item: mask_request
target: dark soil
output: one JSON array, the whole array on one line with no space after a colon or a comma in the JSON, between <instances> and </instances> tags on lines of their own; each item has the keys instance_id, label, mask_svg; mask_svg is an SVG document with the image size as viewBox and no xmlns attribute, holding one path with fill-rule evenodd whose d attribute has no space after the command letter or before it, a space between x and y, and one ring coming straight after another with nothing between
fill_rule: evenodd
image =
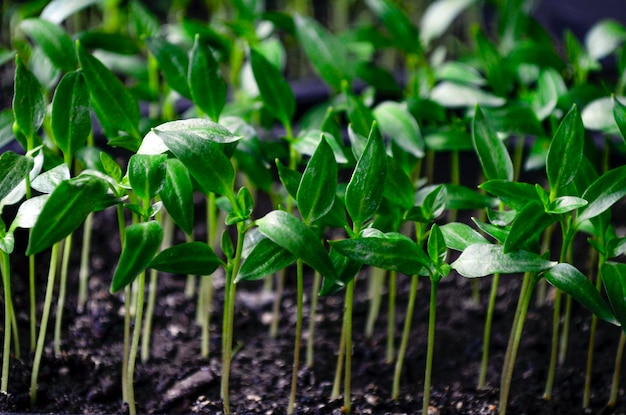
<instances>
[{"instance_id":1,"label":"dark soil","mask_svg":"<svg viewBox=\"0 0 626 415\"><path fill-rule=\"evenodd\" d=\"M10 394L1 397L0 412L87 414L122 414L126 412L121 401L122 299L108 292L118 247L106 229L112 229L106 212L97 216L89 302L83 313L77 313L75 299L76 275L71 274L70 297L65 311L62 356L54 357L51 341L47 344L39 379L39 398L36 406L30 406L28 395L32 354L27 352L27 279L23 262L15 261L13 274L15 303L22 332L22 358L11 360ZM487 298L491 279L480 280L480 305L471 301L471 282L453 273L442 282L439 290L435 357L431 399L434 414L494 414L498 405L498 391L501 367L522 278L516 275L503 277L499 288L492 340L488 386L482 390L476 390ZM220 413L222 409L219 391L220 375L221 313L223 276L213 277L217 292L213 316L211 354L209 359L200 358L200 329L195 323L195 300L184 296L184 278L167 275L160 278L152 344L152 358L146 363L138 363L136 373L136 395L139 413ZM552 304L531 307L515 370L509 414L617 414L626 412L626 399L621 388L619 404L612 410L606 408L620 329L600 321L594 358L592 408L585 411L581 407L590 322L590 314L574 303L567 360L558 370L552 401L544 401L542 396L549 357ZM264 291L261 283L242 283L238 287L235 339L237 351L234 357L231 378L231 406L237 413L282 414L286 411L291 374L295 325L295 288L289 277L282 305L282 318L279 337L272 339L268 334L268 319L273 296ZM415 414L421 411L427 333L429 284L425 279L420 285L411 339L403 372L401 397L396 403L390 399L393 369L385 360L387 296L385 296L374 335L368 339L363 335L368 306L366 272L362 272L356 285L352 389L353 412L363 414ZM341 294L320 299L315 336L315 365L300 371L297 410L301 414L341 413L343 399L330 400L340 334L343 298ZM402 329L409 284L408 278L400 275L396 329L396 346ZM42 256L37 258L43 269L48 259ZM40 275L39 289L43 289L45 275Z\"/></svg>"}]
</instances>

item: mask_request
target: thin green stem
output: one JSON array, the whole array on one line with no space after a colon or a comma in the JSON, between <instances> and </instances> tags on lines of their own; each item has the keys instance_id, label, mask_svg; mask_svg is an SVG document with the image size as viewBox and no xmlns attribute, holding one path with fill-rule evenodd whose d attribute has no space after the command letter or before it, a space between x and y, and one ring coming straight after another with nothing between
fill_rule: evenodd
<instances>
[{"instance_id":1,"label":"thin green stem","mask_svg":"<svg viewBox=\"0 0 626 415\"><path fill-rule=\"evenodd\" d=\"M388 289L389 293L388 306L387 331L386 352L386 363L393 363L395 352L395 328L396 300L397 286L396 282L397 278L397 271L390 271Z\"/></svg>"},{"instance_id":2,"label":"thin green stem","mask_svg":"<svg viewBox=\"0 0 626 415\"><path fill-rule=\"evenodd\" d=\"M405 357L409 342L412 319L414 313L414 309L418 288L418 275L411 276L411 284L407 309L405 317L402 337L395 365L392 392L392 398L394 401L398 400L400 391L400 380Z\"/></svg>"},{"instance_id":3,"label":"thin green stem","mask_svg":"<svg viewBox=\"0 0 626 415\"><path fill-rule=\"evenodd\" d=\"M626 342L626 335L622 330L620 337L615 359L613 379L612 384L609 402L608 402L607 406L611 408L615 406L616 404L619 392L619 381L621 369L623 353Z\"/></svg>"},{"instance_id":4,"label":"thin green stem","mask_svg":"<svg viewBox=\"0 0 626 415\"><path fill-rule=\"evenodd\" d=\"M353 303L355 279L352 279L348 284L346 289L344 317L346 333L345 342L345 361L344 384L344 410L347 414L351 412L351 377L352 355L352 319Z\"/></svg>"},{"instance_id":5,"label":"thin green stem","mask_svg":"<svg viewBox=\"0 0 626 415\"><path fill-rule=\"evenodd\" d=\"M424 393L422 414L427 415L430 404L430 393L432 374L432 366L434 351L434 347L436 323L436 311L437 295L439 280L435 278L431 278L431 286L430 303L429 316L428 339L427 353L424 386Z\"/></svg>"},{"instance_id":6,"label":"thin green stem","mask_svg":"<svg viewBox=\"0 0 626 415\"><path fill-rule=\"evenodd\" d=\"M338 398L340 395L341 378L342 376L344 358L345 354L346 330L346 324L345 319L342 324L342 328L341 333L338 351L338 355L334 380L330 398L332 400Z\"/></svg>"},{"instance_id":7,"label":"thin green stem","mask_svg":"<svg viewBox=\"0 0 626 415\"><path fill-rule=\"evenodd\" d=\"M44 302L44 306L36 347L31 375L30 396L31 404L35 406L37 398L37 387L38 375L45 342L45 337L49 318L56 275L59 249L59 243L55 243L52 248L51 253L48 277Z\"/></svg>"},{"instance_id":8,"label":"thin green stem","mask_svg":"<svg viewBox=\"0 0 626 415\"><path fill-rule=\"evenodd\" d=\"M510 337L505 356L501 377L499 406L499 415L506 415L508 401L514 368L528 308L536 282L534 274L528 272L525 273L513 323Z\"/></svg>"},{"instance_id":9,"label":"thin green stem","mask_svg":"<svg viewBox=\"0 0 626 415\"><path fill-rule=\"evenodd\" d=\"M30 349L32 353L36 347L37 329L37 325L36 308L37 304L36 300L35 277L35 256L31 254L28 258L29 266L29 293L30 315ZM29 234L30 236L30 229Z\"/></svg>"},{"instance_id":10,"label":"thin green stem","mask_svg":"<svg viewBox=\"0 0 626 415\"><path fill-rule=\"evenodd\" d=\"M483 340L483 347L481 364L477 389L484 389L486 382L486 378L488 366L491 332L496 300L500 274L497 273L493 275L487 313L485 322Z\"/></svg>"},{"instance_id":11,"label":"thin green stem","mask_svg":"<svg viewBox=\"0 0 626 415\"><path fill-rule=\"evenodd\" d=\"M10 264L9 255L0 249L0 268L3 285L5 301L5 314L4 318L5 324L3 349L2 374L0 385L0 392L8 392L9 366L10 358L11 330L9 328L11 324L11 317L13 313L10 274Z\"/></svg>"},{"instance_id":12,"label":"thin green stem","mask_svg":"<svg viewBox=\"0 0 626 415\"><path fill-rule=\"evenodd\" d=\"M318 294L321 282L321 274L315 270L313 284L311 288L311 300L309 317L308 334L307 344L306 363L307 367L312 368L314 364L314 342L315 338L314 334L315 330L315 325L318 301L319 296Z\"/></svg>"},{"instance_id":13,"label":"thin green stem","mask_svg":"<svg viewBox=\"0 0 626 415\"><path fill-rule=\"evenodd\" d=\"M137 414L134 390L134 373L135 369L140 337L141 337L143 312L145 295L145 282L146 276L145 271L140 273L137 279L138 288L136 292L137 297L134 323L132 341L130 346L127 371L128 387L128 392L127 401L130 415L134 415Z\"/></svg>"},{"instance_id":14,"label":"thin green stem","mask_svg":"<svg viewBox=\"0 0 626 415\"><path fill-rule=\"evenodd\" d=\"M556 372L556 364L558 356L559 337L560 315L561 302L562 294L561 290L557 289L556 288L555 293L553 309L553 317L550 362L543 398L546 400L551 400L553 386Z\"/></svg>"},{"instance_id":15,"label":"thin green stem","mask_svg":"<svg viewBox=\"0 0 626 415\"><path fill-rule=\"evenodd\" d=\"M70 255L72 246L73 234L69 234L64 241L64 246L63 250L61 271L58 297L57 302L57 308L55 321L54 338L54 352L56 356L61 356L61 351L60 345L61 343L61 335L63 312L64 309L66 296L68 271Z\"/></svg>"},{"instance_id":16,"label":"thin green stem","mask_svg":"<svg viewBox=\"0 0 626 415\"><path fill-rule=\"evenodd\" d=\"M583 408L587 408L590 406L591 390L591 382L593 363L593 358L595 346L595 341L598 321L598 317L594 314L592 314L591 319L587 357L585 376L585 383L583 397ZM599 255L598 260L597 270L595 285L597 291L600 292L602 285L602 279L599 271L604 263L604 255ZM590 257L595 256L596 250L590 247Z\"/></svg>"},{"instance_id":17,"label":"thin green stem","mask_svg":"<svg viewBox=\"0 0 626 415\"><path fill-rule=\"evenodd\" d=\"M88 298L88 281L90 270L89 259L90 261L90 251L93 223L93 213L90 213L87 217L83 226L83 237L81 251L81 258L79 274L79 283L77 303L77 309L78 313L82 313Z\"/></svg>"},{"instance_id":18,"label":"thin green stem","mask_svg":"<svg viewBox=\"0 0 626 415\"><path fill-rule=\"evenodd\" d=\"M294 347L294 356L292 372L292 379L290 395L287 412L288 415L293 414L295 405L300 356L302 329L303 307L304 292L303 283L303 261L299 258L296 263L297 271L297 305L296 328Z\"/></svg>"},{"instance_id":19,"label":"thin green stem","mask_svg":"<svg viewBox=\"0 0 626 415\"><path fill-rule=\"evenodd\" d=\"M150 359L151 349L152 315L153 317L156 301L156 297L158 281L158 271L155 269L150 269L149 277L148 296L148 301L146 306L145 317L143 323L143 333L141 337L141 344L142 342L140 357L142 363L145 363Z\"/></svg>"},{"instance_id":20,"label":"thin green stem","mask_svg":"<svg viewBox=\"0 0 626 415\"><path fill-rule=\"evenodd\" d=\"M379 314L382 299L382 295L385 278L387 271L383 269L375 267L370 267L369 272L369 285L368 289L369 305L368 313L365 327L365 334L366 338L371 338L374 332L375 324Z\"/></svg>"}]
</instances>

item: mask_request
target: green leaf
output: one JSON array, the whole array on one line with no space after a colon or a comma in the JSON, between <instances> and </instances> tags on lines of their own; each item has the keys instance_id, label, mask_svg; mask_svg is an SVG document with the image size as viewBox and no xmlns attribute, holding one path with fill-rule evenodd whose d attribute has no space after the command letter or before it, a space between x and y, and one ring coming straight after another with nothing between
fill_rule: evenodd
<instances>
[{"instance_id":1,"label":"green leaf","mask_svg":"<svg viewBox=\"0 0 626 415\"><path fill-rule=\"evenodd\" d=\"M626 329L626 264L607 262L601 266L601 277L604 284L609 302L616 318L622 326L623 330Z\"/></svg>"},{"instance_id":2,"label":"green leaf","mask_svg":"<svg viewBox=\"0 0 626 415\"><path fill-rule=\"evenodd\" d=\"M101 152L99 156L101 162L105 172L108 175L116 182L114 183L120 183L122 180L122 171L120 167L117 163L111 156L104 152Z\"/></svg>"},{"instance_id":3,"label":"green leaf","mask_svg":"<svg viewBox=\"0 0 626 415\"><path fill-rule=\"evenodd\" d=\"M133 0L129 2L129 12L128 12L130 31L135 39L140 39L144 36L147 37L156 35L159 31L160 27L160 23L157 17L141 2L137 0Z\"/></svg>"},{"instance_id":4,"label":"green leaf","mask_svg":"<svg viewBox=\"0 0 626 415\"><path fill-rule=\"evenodd\" d=\"M432 260L436 267L441 267L445 262L447 254L447 247L445 239L443 234L441 230L437 224L433 224L429 232L429 236L427 244L427 248L428 254L431 260Z\"/></svg>"},{"instance_id":5,"label":"green leaf","mask_svg":"<svg viewBox=\"0 0 626 415\"><path fill-rule=\"evenodd\" d=\"M51 125L55 140L65 157L71 159L76 152L78 150L85 145L87 138L91 131L91 121L89 92L86 86L83 75L79 72L70 72L63 77L56 89L52 104Z\"/></svg>"},{"instance_id":6,"label":"green leaf","mask_svg":"<svg viewBox=\"0 0 626 415\"><path fill-rule=\"evenodd\" d=\"M613 104L613 115L616 123L618 127L620 133L623 140L626 141L626 106L619 101L618 99L613 96L612 98Z\"/></svg>"},{"instance_id":7,"label":"green leaf","mask_svg":"<svg viewBox=\"0 0 626 415\"><path fill-rule=\"evenodd\" d=\"M294 216L284 211L273 211L256 221L260 232L275 243L287 250L297 257L301 259L326 278L337 281L337 276L336 271L331 261L329 256L317 235L300 220Z\"/></svg>"},{"instance_id":8,"label":"green leaf","mask_svg":"<svg viewBox=\"0 0 626 415\"><path fill-rule=\"evenodd\" d=\"M235 280L236 283L243 281L257 280L273 274L287 267L296 261L296 256L286 249L277 244L270 239L264 237L256 243L253 249L246 257Z\"/></svg>"},{"instance_id":9,"label":"green leaf","mask_svg":"<svg viewBox=\"0 0 626 415\"><path fill-rule=\"evenodd\" d=\"M497 96L504 97L510 90L513 84L511 74L507 66L499 51L496 47L481 30L475 30L474 37L477 49L477 53L481 60L489 84L493 89Z\"/></svg>"},{"instance_id":10,"label":"green leaf","mask_svg":"<svg viewBox=\"0 0 626 415\"><path fill-rule=\"evenodd\" d=\"M509 234L504 244L504 252L509 253L523 248L528 249L538 243L539 238L545 229L556 221L556 217L546 213L542 204L537 201L531 201L519 211L513 223Z\"/></svg>"},{"instance_id":11,"label":"green leaf","mask_svg":"<svg viewBox=\"0 0 626 415\"><path fill-rule=\"evenodd\" d=\"M160 68L164 75L168 85L173 89L180 93L185 98L191 99L191 95L188 82L189 58L186 52L181 48L171 43L160 37L150 37L145 40L146 46L150 52L156 59Z\"/></svg>"},{"instance_id":12,"label":"green leaf","mask_svg":"<svg viewBox=\"0 0 626 415\"><path fill-rule=\"evenodd\" d=\"M350 124L354 132L363 137L367 137L370 132L372 124L375 120L373 113L369 107L365 105L362 98L350 93L346 93L347 111ZM359 152L360 147L356 146L353 150L353 153L357 159L361 156Z\"/></svg>"},{"instance_id":13,"label":"green leaf","mask_svg":"<svg viewBox=\"0 0 626 415\"><path fill-rule=\"evenodd\" d=\"M328 83L336 92L342 90L342 82L347 81L350 85L353 77L352 62L348 57L348 52L344 43L328 31L312 18L299 15L295 15L294 20L296 27L296 31L299 42L314 68L324 81Z\"/></svg>"},{"instance_id":14,"label":"green leaf","mask_svg":"<svg viewBox=\"0 0 626 415\"><path fill-rule=\"evenodd\" d=\"M69 167L62 163L40 174L31 181L31 187L41 193L52 193L58 185L62 182L70 179L70 174Z\"/></svg>"},{"instance_id":15,"label":"green leaf","mask_svg":"<svg viewBox=\"0 0 626 415\"><path fill-rule=\"evenodd\" d=\"M586 206L579 210L576 220L576 224L580 224L585 220L595 217L603 213L626 195L626 166L620 166L605 173L593 182L583 193L582 198L590 202Z\"/></svg>"},{"instance_id":16,"label":"green leaf","mask_svg":"<svg viewBox=\"0 0 626 415\"><path fill-rule=\"evenodd\" d=\"M542 121L552 114L557 105L560 96L566 92L567 88L563 79L559 72L552 68L546 68L541 71L537 80L537 88L534 95L532 97L531 105L538 119Z\"/></svg>"},{"instance_id":17,"label":"green leaf","mask_svg":"<svg viewBox=\"0 0 626 415\"><path fill-rule=\"evenodd\" d=\"M497 200L493 198L473 190L465 186L446 184L447 199L446 200L446 209L481 209L487 207L492 207L497 206Z\"/></svg>"},{"instance_id":18,"label":"green leaf","mask_svg":"<svg viewBox=\"0 0 626 415\"><path fill-rule=\"evenodd\" d=\"M401 148L418 159L424 157L425 145L417 122L408 110L406 104L392 101L383 101L373 110L373 114L377 121L383 136L392 140Z\"/></svg>"},{"instance_id":19,"label":"green leaf","mask_svg":"<svg viewBox=\"0 0 626 415\"><path fill-rule=\"evenodd\" d=\"M489 180L479 185L480 188L497 197L506 205L515 210L519 210L529 202L534 200L539 201L537 193L534 186L530 184L521 182L515 182L507 180L495 179L497 180Z\"/></svg>"},{"instance_id":20,"label":"green leaf","mask_svg":"<svg viewBox=\"0 0 626 415\"><path fill-rule=\"evenodd\" d=\"M583 155L584 137L584 129L580 115L576 105L574 105L563 119L558 128L551 142L546 161L546 167L551 193L555 195L558 190L564 187L572 181L576 174L581 163Z\"/></svg>"},{"instance_id":21,"label":"green leaf","mask_svg":"<svg viewBox=\"0 0 626 415\"><path fill-rule=\"evenodd\" d=\"M316 150L307 164L299 185L296 197L298 204L298 208L305 223L309 224L325 216L331 209L335 199L338 170L333 151L323 136Z\"/></svg>"},{"instance_id":22,"label":"green leaf","mask_svg":"<svg viewBox=\"0 0 626 415\"><path fill-rule=\"evenodd\" d=\"M439 185L432 187L428 187L421 189L416 196L416 201L419 202L423 194L425 194L425 196L421 202L420 207L424 220L426 223L434 221L437 218L442 215L445 210L446 206L448 192L445 185Z\"/></svg>"},{"instance_id":23,"label":"green leaf","mask_svg":"<svg viewBox=\"0 0 626 415\"><path fill-rule=\"evenodd\" d=\"M160 196L166 209L176 224L186 235L191 236L193 231L194 217L193 186L189 172L181 161L177 159L169 159L165 161L165 180L163 188L160 193Z\"/></svg>"},{"instance_id":24,"label":"green leaf","mask_svg":"<svg viewBox=\"0 0 626 415\"><path fill-rule=\"evenodd\" d=\"M277 158L276 162L279 178L288 193L293 199L297 199L297 194L299 186L301 181L302 175L301 173L295 170L290 169L283 165Z\"/></svg>"},{"instance_id":25,"label":"green leaf","mask_svg":"<svg viewBox=\"0 0 626 415\"><path fill-rule=\"evenodd\" d=\"M503 142L499 138L480 107L476 106L472 129L472 137L475 150L478 156L487 180L499 179L512 181L513 177L513 164L507 149Z\"/></svg>"},{"instance_id":26,"label":"green leaf","mask_svg":"<svg viewBox=\"0 0 626 415\"><path fill-rule=\"evenodd\" d=\"M446 151L460 151L473 150L473 144L471 136L467 131L463 131L448 129L447 130L439 129L434 131L430 131L424 135L425 147L435 152Z\"/></svg>"},{"instance_id":27,"label":"green leaf","mask_svg":"<svg viewBox=\"0 0 626 415\"><path fill-rule=\"evenodd\" d=\"M367 220L371 218L377 211L383 195L386 172L387 159L384 144L376 123L373 123L366 146L354 169L353 174L347 186L345 198L346 209L357 229Z\"/></svg>"},{"instance_id":28,"label":"green leaf","mask_svg":"<svg viewBox=\"0 0 626 415\"><path fill-rule=\"evenodd\" d=\"M31 233L26 255L32 255L40 252L69 235L85 220L89 213L93 212L106 197L108 188L106 182L93 176L80 176L61 182L50 195Z\"/></svg>"},{"instance_id":29,"label":"green leaf","mask_svg":"<svg viewBox=\"0 0 626 415\"><path fill-rule=\"evenodd\" d=\"M5 151L0 156L0 201L12 192L26 177L34 165L34 160L30 157L19 155L11 151Z\"/></svg>"},{"instance_id":30,"label":"green leaf","mask_svg":"<svg viewBox=\"0 0 626 415\"><path fill-rule=\"evenodd\" d=\"M615 51L626 39L626 30L623 25L612 19L605 19L596 23L587 33L585 40L585 46L591 59L598 60L604 58Z\"/></svg>"},{"instance_id":31,"label":"green leaf","mask_svg":"<svg viewBox=\"0 0 626 415\"><path fill-rule=\"evenodd\" d=\"M134 192L143 200L150 200L160 192L164 185L166 173L166 169L164 163L167 157L166 155L153 155L135 154L129 159L128 172L129 182Z\"/></svg>"},{"instance_id":32,"label":"green leaf","mask_svg":"<svg viewBox=\"0 0 626 415\"><path fill-rule=\"evenodd\" d=\"M584 198L580 198L572 196L561 196L550 202L547 209L545 209L547 213L554 214L561 214L569 212L580 208L588 204L588 203Z\"/></svg>"},{"instance_id":33,"label":"green leaf","mask_svg":"<svg viewBox=\"0 0 626 415\"><path fill-rule=\"evenodd\" d=\"M558 263L547 260L536 254L524 251L515 251L508 253L504 253L502 245L486 244L474 244L464 249L458 259L450 265L454 269L464 277L471 278L483 277L497 273L505 274L543 271L556 265Z\"/></svg>"},{"instance_id":34,"label":"green leaf","mask_svg":"<svg viewBox=\"0 0 626 415\"><path fill-rule=\"evenodd\" d=\"M255 79L264 105L270 112L273 116L280 120L283 125L290 125L295 111L295 98L290 86L285 79L276 66L266 59L261 53L254 49L250 49L250 60L253 73Z\"/></svg>"},{"instance_id":35,"label":"green leaf","mask_svg":"<svg viewBox=\"0 0 626 415\"><path fill-rule=\"evenodd\" d=\"M49 21L38 18L30 18L20 22L20 28L40 46L45 54L56 67L65 72L69 72L76 69L77 63L73 42L69 35L59 26Z\"/></svg>"},{"instance_id":36,"label":"green leaf","mask_svg":"<svg viewBox=\"0 0 626 415\"><path fill-rule=\"evenodd\" d=\"M18 211L9 229L11 232L18 228L33 228L43 208L49 197L49 195L45 194L44 195L36 196L26 200L19 205Z\"/></svg>"},{"instance_id":37,"label":"green leaf","mask_svg":"<svg viewBox=\"0 0 626 415\"><path fill-rule=\"evenodd\" d=\"M463 251L469 246L475 244L488 244L489 242L478 232L466 224L457 222L450 222L439 227L439 228L444 238L446 246L451 249L458 251Z\"/></svg>"},{"instance_id":38,"label":"green leaf","mask_svg":"<svg viewBox=\"0 0 626 415\"><path fill-rule=\"evenodd\" d=\"M451 108L464 108L473 107L477 105L493 107L497 107L505 104L505 99L494 95L473 86L459 84L446 81L437 84L430 92L430 99L444 107Z\"/></svg>"},{"instance_id":39,"label":"green leaf","mask_svg":"<svg viewBox=\"0 0 626 415\"><path fill-rule=\"evenodd\" d=\"M15 139L13 131L14 119L12 108L11 108L0 111L0 149Z\"/></svg>"},{"instance_id":40,"label":"green leaf","mask_svg":"<svg viewBox=\"0 0 626 415\"><path fill-rule=\"evenodd\" d=\"M588 278L573 266L567 263L560 263L549 270L544 275L547 281L551 284L569 295L600 318L613 324L618 324L611 310L594 285ZM602 271L603 278L605 274L605 269L603 266ZM612 274L609 269L607 267L608 274Z\"/></svg>"},{"instance_id":41,"label":"green leaf","mask_svg":"<svg viewBox=\"0 0 626 415\"><path fill-rule=\"evenodd\" d=\"M26 136L28 140L34 144L34 140L39 130L43 123L46 111L46 106L44 96L40 84L30 70L24 65L19 57L17 57L14 84L15 91L12 104L15 122L20 131ZM31 147L26 150L31 150Z\"/></svg>"},{"instance_id":42,"label":"green leaf","mask_svg":"<svg viewBox=\"0 0 626 415\"><path fill-rule=\"evenodd\" d=\"M581 116L584 127L589 130L600 131L606 134L617 134L618 130L618 126L616 121L615 110L620 104L618 99L614 97L602 97L592 101L585 106L582 111Z\"/></svg>"},{"instance_id":43,"label":"green leaf","mask_svg":"<svg viewBox=\"0 0 626 415\"><path fill-rule=\"evenodd\" d=\"M168 248L162 251L151 260L148 266L162 272L165 272L174 274L209 275L215 271L219 266L224 264L222 260L218 258L214 251L205 243L194 241L179 244Z\"/></svg>"},{"instance_id":44,"label":"green leaf","mask_svg":"<svg viewBox=\"0 0 626 415\"><path fill-rule=\"evenodd\" d=\"M397 6L393 1L387 0L366 0L366 4L383 23L392 38L395 45L407 53L414 53L418 54L422 52L419 41L418 32L416 28L408 17L406 13Z\"/></svg>"},{"instance_id":45,"label":"green leaf","mask_svg":"<svg viewBox=\"0 0 626 415\"><path fill-rule=\"evenodd\" d=\"M110 290L112 294L121 290L134 281L136 277L148 267L160 247L163 235L163 231L160 224L155 221L150 221L131 225L126 228L126 236L120 258L115 270Z\"/></svg>"},{"instance_id":46,"label":"green leaf","mask_svg":"<svg viewBox=\"0 0 626 415\"><path fill-rule=\"evenodd\" d=\"M539 136L545 133L533 109L526 106L513 105L503 108L484 110L494 130L501 133L530 135Z\"/></svg>"},{"instance_id":47,"label":"green leaf","mask_svg":"<svg viewBox=\"0 0 626 415\"><path fill-rule=\"evenodd\" d=\"M70 2L66 0L51 0L46 6L41 13L40 17L53 23L58 24L64 21L68 17L78 12L83 9L95 4L101 3L101 0L74 0Z\"/></svg>"},{"instance_id":48,"label":"green leaf","mask_svg":"<svg viewBox=\"0 0 626 415\"><path fill-rule=\"evenodd\" d=\"M120 130L128 133L135 144L135 148L139 146L140 135L138 131L140 114L137 102L130 92L113 73L96 58L89 54L77 41L77 49L78 59L90 93L91 104L105 132L108 137L116 137Z\"/></svg>"},{"instance_id":49,"label":"green leaf","mask_svg":"<svg viewBox=\"0 0 626 415\"><path fill-rule=\"evenodd\" d=\"M431 261L423 250L412 240L398 233L381 234L381 236L369 237L361 237L330 242L333 249L345 256L355 261L383 269L397 271L409 276L426 274L424 268L428 269L431 265Z\"/></svg>"},{"instance_id":50,"label":"green leaf","mask_svg":"<svg viewBox=\"0 0 626 415\"><path fill-rule=\"evenodd\" d=\"M402 168L396 159L387 156L387 168L383 194L386 199L406 210L414 206L414 188L410 178Z\"/></svg>"},{"instance_id":51,"label":"green leaf","mask_svg":"<svg viewBox=\"0 0 626 415\"><path fill-rule=\"evenodd\" d=\"M229 159L224 153L223 145L206 139L192 131L182 130L176 131L162 130L158 127L152 131L160 137L174 155L185 164L190 173L199 184L203 193L208 194L212 192L221 195L232 195L235 177L235 171Z\"/></svg>"},{"instance_id":52,"label":"green leaf","mask_svg":"<svg viewBox=\"0 0 626 415\"><path fill-rule=\"evenodd\" d=\"M190 53L188 73L188 80L191 96L194 103L203 112L213 121L217 122L226 102L227 87L225 82L220 73L219 64L210 49L200 42L199 35L196 35L193 48Z\"/></svg>"},{"instance_id":53,"label":"green leaf","mask_svg":"<svg viewBox=\"0 0 626 415\"><path fill-rule=\"evenodd\" d=\"M424 13L421 19L420 30L420 39L426 48L434 40L438 38L446 32L456 17L472 4L476 1L474 0L437 0L429 4Z\"/></svg>"},{"instance_id":54,"label":"green leaf","mask_svg":"<svg viewBox=\"0 0 626 415\"><path fill-rule=\"evenodd\" d=\"M472 220L482 232L490 236L495 239L498 243L503 244L506 240L509 234L510 230L510 226L497 225L489 223L483 222L473 217Z\"/></svg>"}]
</instances>

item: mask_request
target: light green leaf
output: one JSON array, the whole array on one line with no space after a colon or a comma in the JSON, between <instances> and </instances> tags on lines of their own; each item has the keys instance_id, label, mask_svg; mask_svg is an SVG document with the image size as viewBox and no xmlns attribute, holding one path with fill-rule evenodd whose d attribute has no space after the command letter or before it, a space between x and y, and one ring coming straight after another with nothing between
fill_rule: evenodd
<instances>
[{"instance_id":1,"label":"light green leaf","mask_svg":"<svg viewBox=\"0 0 626 415\"><path fill-rule=\"evenodd\" d=\"M618 105L622 105L616 97L605 97L594 100L585 106L581 114L582 121L585 128L589 130L601 131L607 134L616 134L618 131L618 126L614 112L614 108L618 108ZM619 98L622 100L625 98L621 97Z\"/></svg>"},{"instance_id":2,"label":"light green leaf","mask_svg":"<svg viewBox=\"0 0 626 415\"><path fill-rule=\"evenodd\" d=\"M425 48L434 40L444 34L456 17L472 4L476 1L474 0L437 0L429 4L424 13L421 19L420 28L420 39Z\"/></svg>"},{"instance_id":3,"label":"light green leaf","mask_svg":"<svg viewBox=\"0 0 626 415\"><path fill-rule=\"evenodd\" d=\"M35 163L31 157L19 155L11 151L6 151L0 155L0 201L8 195L26 178Z\"/></svg>"},{"instance_id":4,"label":"light green leaf","mask_svg":"<svg viewBox=\"0 0 626 415\"><path fill-rule=\"evenodd\" d=\"M103 0L75 0L71 1L63 0L51 0L46 6L41 13L40 17L55 24L59 24L65 20L68 17L78 12L83 9L95 4L99 4Z\"/></svg>"},{"instance_id":5,"label":"light green leaf","mask_svg":"<svg viewBox=\"0 0 626 415\"><path fill-rule=\"evenodd\" d=\"M37 196L26 200L19 205L18 211L10 227L10 231L14 231L17 228L33 228L45 204L49 197L49 195L45 194L43 195Z\"/></svg>"},{"instance_id":6,"label":"light green leaf","mask_svg":"<svg viewBox=\"0 0 626 415\"><path fill-rule=\"evenodd\" d=\"M439 228L443 235L447 247L457 251L462 251L471 245L478 244L488 244L489 242L477 231L464 223L452 222L440 226Z\"/></svg>"},{"instance_id":7,"label":"light green leaf","mask_svg":"<svg viewBox=\"0 0 626 415\"><path fill-rule=\"evenodd\" d=\"M582 198L590 203L578 211L575 224L579 224L586 220L597 216L603 213L621 199L626 196L626 166L620 166L605 173L593 182L583 193Z\"/></svg>"},{"instance_id":8,"label":"light green leaf","mask_svg":"<svg viewBox=\"0 0 626 415\"><path fill-rule=\"evenodd\" d=\"M539 201L535 186L528 183L519 182L515 182L507 180L489 180L479 185L480 188L497 197L506 205L516 210L520 210L522 208L529 202L534 200Z\"/></svg>"},{"instance_id":9,"label":"light green leaf","mask_svg":"<svg viewBox=\"0 0 626 415\"><path fill-rule=\"evenodd\" d=\"M547 208L545 209L547 213L556 214L562 214L581 208L589 203L583 198L576 197L572 196L562 196L557 198L549 204Z\"/></svg>"},{"instance_id":10,"label":"light green leaf","mask_svg":"<svg viewBox=\"0 0 626 415\"><path fill-rule=\"evenodd\" d=\"M497 107L505 104L506 100L472 86L458 84L452 82L444 81L439 83L431 90L430 99L443 106L449 108L456 108L473 107L477 105L492 107Z\"/></svg>"},{"instance_id":11,"label":"light green leaf","mask_svg":"<svg viewBox=\"0 0 626 415\"><path fill-rule=\"evenodd\" d=\"M180 229L188 235L192 235L194 220L193 187L190 175L183 163L177 159L169 159L165 161L166 171L165 182L160 194L161 199L167 211Z\"/></svg>"},{"instance_id":12,"label":"light green leaf","mask_svg":"<svg viewBox=\"0 0 626 415\"><path fill-rule=\"evenodd\" d=\"M626 30L623 25L612 19L605 19L598 22L588 31L584 42L588 53L591 59L599 60L614 52L626 39Z\"/></svg>"},{"instance_id":13,"label":"light green leaf","mask_svg":"<svg viewBox=\"0 0 626 415\"><path fill-rule=\"evenodd\" d=\"M39 175L32 180L31 185L32 188L42 193L52 193L57 186L62 182L70 179L70 172L68 166L64 164L59 164L53 168Z\"/></svg>"},{"instance_id":14,"label":"light green leaf","mask_svg":"<svg viewBox=\"0 0 626 415\"><path fill-rule=\"evenodd\" d=\"M424 157L424 142L417 122L408 110L406 104L392 101L385 101L374 107L373 114L384 137L387 137L395 142L401 148L418 159Z\"/></svg>"},{"instance_id":15,"label":"light green leaf","mask_svg":"<svg viewBox=\"0 0 626 415\"><path fill-rule=\"evenodd\" d=\"M486 244L474 244L464 249L458 259L450 265L464 277L471 278L483 277L497 273L506 274L543 271L556 265L558 263L547 260L536 254L524 251L517 251L505 253L502 245Z\"/></svg>"},{"instance_id":16,"label":"light green leaf","mask_svg":"<svg viewBox=\"0 0 626 415\"><path fill-rule=\"evenodd\" d=\"M604 284L609 302L616 318L619 322L624 330L626 329L626 264L607 262L601 266L601 277ZM597 312L596 315L600 316ZM612 322L614 321L608 320L606 320Z\"/></svg>"}]
</instances>

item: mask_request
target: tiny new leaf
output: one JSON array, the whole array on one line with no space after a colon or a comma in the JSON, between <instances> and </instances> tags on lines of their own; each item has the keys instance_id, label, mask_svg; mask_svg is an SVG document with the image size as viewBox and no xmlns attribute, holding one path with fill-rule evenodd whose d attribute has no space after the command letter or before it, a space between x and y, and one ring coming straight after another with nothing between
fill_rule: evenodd
<instances>
[{"instance_id":1,"label":"tiny new leaf","mask_svg":"<svg viewBox=\"0 0 626 415\"><path fill-rule=\"evenodd\" d=\"M151 260L148 266L162 272L186 275L209 275L215 271L223 262L207 244L203 242L194 241L179 244L166 249L162 251Z\"/></svg>"},{"instance_id":2,"label":"tiny new leaf","mask_svg":"<svg viewBox=\"0 0 626 415\"><path fill-rule=\"evenodd\" d=\"M163 233L161 225L155 221L149 221L131 225L127 227L125 240L118 264L117 264L110 289L111 293L116 293L133 282L135 278L149 266L161 244Z\"/></svg>"}]
</instances>

